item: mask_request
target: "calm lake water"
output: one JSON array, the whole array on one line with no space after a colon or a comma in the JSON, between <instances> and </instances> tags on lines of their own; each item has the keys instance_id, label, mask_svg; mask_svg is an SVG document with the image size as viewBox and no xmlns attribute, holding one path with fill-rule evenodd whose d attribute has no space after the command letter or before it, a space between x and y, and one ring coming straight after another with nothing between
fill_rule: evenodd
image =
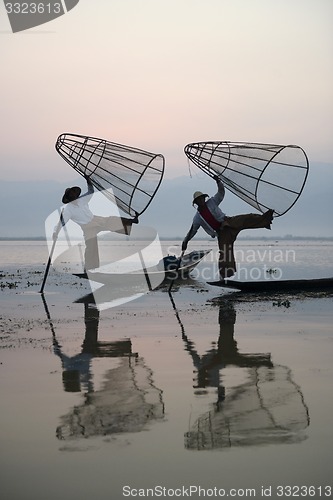
<instances>
[{"instance_id":1,"label":"calm lake water","mask_svg":"<svg viewBox=\"0 0 333 500\"><path fill-rule=\"evenodd\" d=\"M276 270L276 280L281 277L285 279L300 278L331 277L333 273L333 241L327 240L240 240L235 243L235 254L238 265L238 279L264 279L266 270ZM0 241L0 265L4 266L13 265L39 265L47 262L48 254L47 244L41 241ZM201 241L199 240L190 242L188 250L196 249L213 249L205 260L206 265L202 265L194 273L195 278L206 279L204 268L209 276L208 268L211 263L214 268L217 258L217 242L213 239ZM129 247L129 242L100 241L100 247L101 259L107 260L114 250L121 255L121 248ZM174 255L179 256L181 252L179 241L160 241L161 251L165 255ZM59 241L55 250L57 255L66 250L66 243ZM78 255L83 253L80 242L79 246ZM148 254L147 263L154 258ZM156 251L156 246L152 246L152 252Z\"/></svg>"},{"instance_id":2,"label":"calm lake water","mask_svg":"<svg viewBox=\"0 0 333 500\"><path fill-rule=\"evenodd\" d=\"M245 297L205 284L216 273L216 242L196 241L191 248L214 249L193 273L192 279L174 286L171 297L165 289L156 290L128 303L106 309L97 309L87 287L51 269L44 298L38 293L48 255L43 242L1 242L0 380L1 401L0 430L1 447L0 460L1 497L7 500L71 499L92 498L99 500L140 497L161 498L245 498L327 498L332 496L332 464L333 367L332 294L319 294ZM332 277L332 241L275 241L239 241L237 245L240 279ZM179 242L162 242L164 253L180 255ZM105 241L100 248L108 254L111 244Z\"/></svg>"}]
</instances>

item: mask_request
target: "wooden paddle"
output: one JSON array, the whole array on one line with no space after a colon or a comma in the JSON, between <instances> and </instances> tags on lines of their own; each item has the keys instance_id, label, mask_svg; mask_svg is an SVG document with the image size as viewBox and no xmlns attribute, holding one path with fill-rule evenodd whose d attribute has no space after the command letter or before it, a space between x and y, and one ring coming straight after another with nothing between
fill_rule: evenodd
<instances>
[{"instance_id":1,"label":"wooden paddle","mask_svg":"<svg viewBox=\"0 0 333 500\"><path fill-rule=\"evenodd\" d=\"M63 223L63 209L62 209L57 226L56 227L54 234L53 243L49 254L49 258L46 267L43 280L40 291L39 293L43 294L44 289L52 260L52 258L59 233L62 227Z\"/></svg>"}]
</instances>

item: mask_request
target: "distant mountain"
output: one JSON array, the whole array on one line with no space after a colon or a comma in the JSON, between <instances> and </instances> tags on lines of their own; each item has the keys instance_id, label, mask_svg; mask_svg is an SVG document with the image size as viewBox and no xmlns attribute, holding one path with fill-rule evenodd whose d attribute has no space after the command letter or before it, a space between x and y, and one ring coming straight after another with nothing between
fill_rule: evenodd
<instances>
[{"instance_id":1,"label":"distant mountain","mask_svg":"<svg viewBox=\"0 0 333 500\"><path fill-rule=\"evenodd\" d=\"M0 225L0 237L32 237L44 235L44 222L48 215L60 206L63 191L69 185L79 184L85 190L85 182L81 177L75 179L72 184L67 183L44 181L36 182L2 181L0 187L0 207L2 215ZM313 163L310 168L309 176L302 195L294 207L285 215L275 219L271 232L266 230L244 231L241 236L282 236L289 234L296 236L333 236L333 164ZM191 178L186 176L169 179L164 179L157 194L149 207L139 220L145 225L155 227L158 231L161 237L176 237L183 238L190 227L195 210L192 206L192 196L194 191L200 190L211 195L215 194L216 188L215 182L203 173L199 172ZM223 210L228 215L233 215L255 211L249 206L228 191L222 204ZM198 237L206 237L205 232L198 231Z\"/></svg>"},{"instance_id":2,"label":"distant mountain","mask_svg":"<svg viewBox=\"0 0 333 500\"><path fill-rule=\"evenodd\" d=\"M45 234L44 227L45 220L49 214L59 206L59 198L61 199L63 189L63 185L59 183L47 181L31 182L9 181L2 181L0 185L0 211L6 216L1 218L0 225L0 236L23 237L43 236Z\"/></svg>"}]
</instances>

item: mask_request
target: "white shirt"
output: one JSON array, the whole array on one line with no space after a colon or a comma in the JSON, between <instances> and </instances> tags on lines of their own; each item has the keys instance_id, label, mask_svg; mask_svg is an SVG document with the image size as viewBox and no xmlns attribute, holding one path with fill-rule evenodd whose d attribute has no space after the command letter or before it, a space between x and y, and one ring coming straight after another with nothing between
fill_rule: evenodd
<instances>
[{"instance_id":1,"label":"white shirt","mask_svg":"<svg viewBox=\"0 0 333 500\"><path fill-rule=\"evenodd\" d=\"M218 192L212 197L207 200L206 204L209 210L214 217L218 222L223 222L226 215L222 212L218 205L221 203L224 198L225 194L225 189L223 184L220 180L216 183L218 184ZM200 227L201 227L213 238L218 234L206 221L200 214L198 210L193 219L192 225L189 231L184 240L186 243L194 237Z\"/></svg>"},{"instance_id":2,"label":"white shirt","mask_svg":"<svg viewBox=\"0 0 333 500\"><path fill-rule=\"evenodd\" d=\"M94 191L93 185L88 184L88 191L72 202L68 203L65 207L63 213L63 225L67 223L70 219L81 226L87 224L92 220L94 216L89 207L89 202Z\"/></svg>"}]
</instances>

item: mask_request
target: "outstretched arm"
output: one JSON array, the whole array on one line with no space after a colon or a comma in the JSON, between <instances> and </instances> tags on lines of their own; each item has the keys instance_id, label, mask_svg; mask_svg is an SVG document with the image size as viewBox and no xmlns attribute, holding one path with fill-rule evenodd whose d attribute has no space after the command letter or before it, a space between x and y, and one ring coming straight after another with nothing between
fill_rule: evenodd
<instances>
[{"instance_id":1,"label":"outstretched arm","mask_svg":"<svg viewBox=\"0 0 333 500\"><path fill-rule=\"evenodd\" d=\"M182 243L182 251L185 251L187 248L188 242L194 237L197 232L199 228L200 227L192 223L192 225L189 231L185 237Z\"/></svg>"},{"instance_id":2,"label":"outstretched arm","mask_svg":"<svg viewBox=\"0 0 333 500\"><path fill-rule=\"evenodd\" d=\"M58 237L59 231L60 233L61 228L65 226L69 219L65 211L66 210L62 210L58 223L54 228L52 236L53 241L56 241Z\"/></svg>"},{"instance_id":3,"label":"outstretched arm","mask_svg":"<svg viewBox=\"0 0 333 500\"><path fill-rule=\"evenodd\" d=\"M214 176L214 180L216 181L218 189L217 193L212 197L215 202L217 205L221 203L224 198L225 194L225 190L224 185L222 181L218 176Z\"/></svg>"},{"instance_id":4,"label":"outstretched arm","mask_svg":"<svg viewBox=\"0 0 333 500\"><path fill-rule=\"evenodd\" d=\"M87 195L93 194L94 192L94 187L92 182L90 178L90 176L86 175L84 175L85 179L87 183L87 186L88 190L86 194Z\"/></svg>"}]
</instances>

